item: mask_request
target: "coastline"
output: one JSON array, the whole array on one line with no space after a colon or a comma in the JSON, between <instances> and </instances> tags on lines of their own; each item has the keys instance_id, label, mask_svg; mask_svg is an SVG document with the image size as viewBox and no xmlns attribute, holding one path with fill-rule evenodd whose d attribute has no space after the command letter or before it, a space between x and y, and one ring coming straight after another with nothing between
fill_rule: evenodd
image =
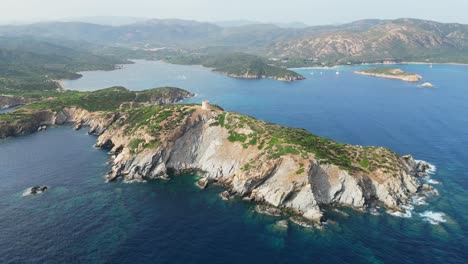
<instances>
[{"instance_id":1,"label":"coastline","mask_svg":"<svg viewBox=\"0 0 468 264\"><path fill-rule=\"evenodd\" d=\"M361 66L365 66L392 65L443 65L451 65L464 66L468 66L468 63L456 63L452 62L446 63L440 63L420 62L396 62L392 63L370 63L354 64L348 65L350 64L340 64L332 66L316 66L296 67L288 68L289 70L300 69L321 69L330 70L335 69L341 67L350 67Z\"/></svg>"},{"instance_id":2,"label":"coastline","mask_svg":"<svg viewBox=\"0 0 468 264\"><path fill-rule=\"evenodd\" d=\"M418 75L419 74L399 75L394 75L383 73L378 73L362 71L357 70L359 71L354 71L355 74L359 74L360 75L376 77L381 78L392 79L404 81L409 82L414 82L412 83L418 82L422 80L422 76Z\"/></svg>"}]
</instances>

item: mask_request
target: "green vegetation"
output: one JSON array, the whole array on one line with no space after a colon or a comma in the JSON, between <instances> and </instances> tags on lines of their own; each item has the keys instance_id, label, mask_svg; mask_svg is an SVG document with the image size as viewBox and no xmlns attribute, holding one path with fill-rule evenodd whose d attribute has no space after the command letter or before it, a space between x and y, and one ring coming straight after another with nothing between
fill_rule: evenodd
<instances>
[{"instance_id":1,"label":"green vegetation","mask_svg":"<svg viewBox=\"0 0 468 264\"><path fill-rule=\"evenodd\" d=\"M311 155L320 160L321 163L328 163L337 165L343 169L355 172L374 171L378 169L383 169L386 171L398 171L398 168L394 168L392 164L399 164L395 161L399 157L394 153L386 149L370 147L361 147L338 143L328 139L311 134L305 130L285 127L259 121L254 118L233 113L222 112L216 117L216 121L211 125L216 125L224 127L229 130L228 141L241 143L244 148L251 146L256 146L265 155L271 159L277 159L283 156L288 155L298 156L299 158L306 159ZM301 163L301 167L297 172L299 175L305 171L304 164ZM238 132L241 128L245 133ZM221 120L223 120L223 125L221 125Z\"/></svg>"},{"instance_id":2,"label":"green vegetation","mask_svg":"<svg viewBox=\"0 0 468 264\"><path fill-rule=\"evenodd\" d=\"M303 169L305 168L302 168L296 171L297 176L298 175L302 174L302 172L303 174L305 170Z\"/></svg>"},{"instance_id":3,"label":"green vegetation","mask_svg":"<svg viewBox=\"0 0 468 264\"><path fill-rule=\"evenodd\" d=\"M140 144L146 141L143 139L136 138L136 139L131 140L129 144L128 145L129 148L133 149L137 149Z\"/></svg>"},{"instance_id":4,"label":"green vegetation","mask_svg":"<svg viewBox=\"0 0 468 264\"><path fill-rule=\"evenodd\" d=\"M185 90L179 88L173 87L161 87L157 89L150 89L136 92L136 96L135 101L138 102L144 103L145 102L149 102L153 103L165 98L181 97L180 98L180 99L187 98L192 96L194 95Z\"/></svg>"},{"instance_id":5,"label":"green vegetation","mask_svg":"<svg viewBox=\"0 0 468 264\"><path fill-rule=\"evenodd\" d=\"M184 54L166 58L166 61L177 64L192 65L203 65L204 67L213 68L214 71L221 72L234 77L249 78L264 78L287 79L295 80L296 79L304 79L301 75L281 67L269 64L267 60L258 56L239 52L226 52L224 53L217 53L201 55L197 54Z\"/></svg>"},{"instance_id":6,"label":"green vegetation","mask_svg":"<svg viewBox=\"0 0 468 264\"><path fill-rule=\"evenodd\" d=\"M359 164L363 167L366 168L370 167L369 166L369 161L367 157L364 157Z\"/></svg>"},{"instance_id":7,"label":"green vegetation","mask_svg":"<svg viewBox=\"0 0 468 264\"><path fill-rule=\"evenodd\" d=\"M91 92L67 91L58 92L52 97L37 101L24 107L31 109L42 110L51 109L49 110L58 111L66 107L78 107L92 112L97 111L114 111L120 108L130 107L129 103L133 103L132 107L136 107L140 104L149 104L158 103L161 101L169 101L174 102L192 95L188 92L178 88L165 87L161 88L156 88L143 91L130 91L123 87L113 87Z\"/></svg>"},{"instance_id":8,"label":"green vegetation","mask_svg":"<svg viewBox=\"0 0 468 264\"><path fill-rule=\"evenodd\" d=\"M366 69L358 71L361 72L371 74L379 74L393 76L409 76L414 75L416 74L406 72L401 69L397 68L373 68L369 69Z\"/></svg>"},{"instance_id":9,"label":"green vegetation","mask_svg":"<svg viewBox=\"0 0 468 264\"><path fill-rule=\"evenodd\" d=\"M37 96L38 92L53 92L61 88L55 80L64 79L76 79L82 76L76 73L77 71L98 70L113 70L116 64L129 63L128 61L113 57L96 55L86 51L71 48L36 39L26 37L16 38L12 38L0 37L0 94L6 94L15 95L19 94L33 97Z\"/></svg>"}]
</instances>

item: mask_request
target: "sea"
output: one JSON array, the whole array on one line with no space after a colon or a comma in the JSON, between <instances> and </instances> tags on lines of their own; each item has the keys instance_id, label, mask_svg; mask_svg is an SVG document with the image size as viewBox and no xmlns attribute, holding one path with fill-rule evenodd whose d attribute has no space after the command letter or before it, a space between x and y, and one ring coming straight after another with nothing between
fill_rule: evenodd
<instances>
[{"instance_id":1,"label":"sea","mask_svg":"<svg viewBox=\"0 0 468 264\"><path fill-rule=\"evenodd\" d=\"M85 130L75 131L69 126L60 126L28 136L7 139L0 142L0 263L468 263L468 66L441 64L412 64L390 65L424 76L420 84L360 75L353 71L376 66L347 66L331 68L302 68L293 70L305 76L306 81L284 82L269 79L255 80L234 79L199 66L173 65L158 61L136 60L134 64L125 65L120 70L84 72L81 79L61 82L66 89L88 91L114 86L123 86L134 91L164 86L175 86L194 92L196 96L182 103L197 103L207 100L224 108L273 123L306 129L312 133L344 143L387 147L402 155L410 154L431 164L432 172L423 182L435 187L439 193L423 200L415 199L413 204L407 204L405 213L395 214L380 208L376 214L344 208L329 208L324 212L328 222L322 229L301 227L291 223L287 230L277 228L276 222L283 219L255 213L251 203L237 199L225 202L218 195L223 189L215 186L202 191L194 185L199 175L172 176L169 181L155 180L144 183L106 183L104 176L110 168L108 152L93 147L97 137L87 134ZM49 190L37 196L23 196L24 189L37 185L47 185ZM418 88L423 81L433 83L435 88Z\"/></svg>"}]
</instances>

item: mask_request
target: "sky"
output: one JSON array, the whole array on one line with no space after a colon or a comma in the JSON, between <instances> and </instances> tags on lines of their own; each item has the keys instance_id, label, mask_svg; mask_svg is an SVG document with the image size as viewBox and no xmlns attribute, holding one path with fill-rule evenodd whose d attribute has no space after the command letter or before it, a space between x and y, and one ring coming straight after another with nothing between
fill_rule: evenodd
<instances>
[{"instance_id":1,"label":"sky","mask_svg":"<svg viewBox=\"0 0 468 264\"><path fill-rule=\"evenodd\" d=\"M468 24L468 0L319 0L189 0L0 0L0 22L26 22L44 20L56 20L77 17L100 16L123 16L157 18L174 18L209 21L249 20L253 21L282 23L295 22L301 22L311 25L333 24L344 23L367 18L391 19L404 17L417 18L446 22L455 22Z\"/></svg>"}]
</instances>

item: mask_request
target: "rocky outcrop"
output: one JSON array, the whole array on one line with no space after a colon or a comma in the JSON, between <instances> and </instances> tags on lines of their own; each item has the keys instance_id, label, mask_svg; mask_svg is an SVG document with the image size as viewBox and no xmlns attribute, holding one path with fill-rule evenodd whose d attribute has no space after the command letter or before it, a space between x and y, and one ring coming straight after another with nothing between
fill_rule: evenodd
<instances>
[{"instance_id":1,"label":"rocky outcrop","mask_svg":"<svg viewBox=\"0 0 468 264\"><path fill-rule=\"evenodd\" d=\"M40 194L48 190L48 187L46 186L35 186L27 189L23 192L23 196L27 196Z\"/></svg>"},{"instance_id":2,"label":"rocky outcrop","mask_svg":"<svg viewBox=\"0 0 468 264\"><path fill-rule=\"evenodd\" d=\"M5 109L10 108L28 103L30 100L23 97L5 96L1 96L0 94L0 109Z\"/></svg>"},{"instance_id":3,"label":"rocky outcrop","mask_svg":"<svg viewBox=\"0 0 468 264\"><path fill-rule=\"evenodd\" d=\"M196 170L205 178L198 183L201 188L206 188L206 179L216 180L228 189L222 196L225 200L234 194L273 208L289 209L306 221L319 222L323 214L323 205L342 205L364 210L370 203L376 201L388 208L398 210L400 205L410 200L411 195L417 192L421 185L418 179L418 165L411 159L398 157L394 159L399 170L390 172L380 169L370 172L351 172L333 164L323 163L312 154L305 155L287 155L277 158L269 157L255 146L248 146L228 140L230 133L226 128L215 125L216 117L222 113L217 110L205 111L196 106L192 115L184 120L183 124L166 136L160 145L153 149L143 149L134 155L128 146L131 139L122 132L121 127L114 126L106 130L98 139L97 146L110 147L115 156L112 162L112 170L106 178L110 181L120 179L127 181L139 181L166 176L169 171L179 172ZM382 155L397 155L380 148ZM139 138L151 137L143 132L137 132ZM246 164L254 164L247 170ZM248 129L243 128L245 133L249 133Z\"/></svg>"},{"instance_id":4,"label":"rocky outcrop","mask_svg":"<svg viewBox=\"0 0 468 264\"><path fill-rule=\"evenodd\" d=\"M378 73L370 71L355 71L356 74L371 76L390 79L395 79L404 81L409 82L419 82L422 78L423 77L417 74L409 74L400 69L393 69L388 71L388 73Z\"/></svg>"},{"instance_id":5,"label":"rocky outcrop","mask_svg":"<svg viewBox=\"0 0 468 264\"><path fill-rule=\"evenodd\" d=\"M422 177L431 168L409 156L401 157L385 148L363 147L331 143L323 139L316 141L322 144L330 144L331 152L318 147L319 159L316 152L307 150L305 146L285 141L280 145L275 146L274 142L280 140L279 136L271 138L272 134L290 133L284 137L288 138L304 132L272 125L237 114L225 112L218 108L207 110L195 105L173 105L162 107L144 107L137 110L113 113L105 112L91 112L81 109L70 107L57 112L47 111L38 111L33 114L33 122L23 122L24 126L17 126L17 134L27 128L36 128L40 126L73 123L89 127L92 134L99 135L95 146L110 149L112 169L106 177L108 181L122 180L129 182L144 181L148 179L166 178L170 175L194 170L203 178L196 184L202 189L208 187L209 181L216 181L227 189L219 195L224 199L229 201L235 195L262 205L259 210L268 214L277 215L283 210L296 215L292 221L301 225L320 222L323 214L324 207L337 205L350 207L362 210L371 204L378 203L387 208L397 210L410 201L412 196L423 188L417 177ZM338 162L345 159L360 161L365 154L368 159L363 165L352 161L346 166ZM337 152L347 155L338 159L332 159ZM299 140L305 137L316 138L308 134L300 134Z\"/></svg>"},{"instance_id":6,"label":"rocky outcrop","mask_svg":"<svg viewBox=\"0 0 468 264\"><path fill-rule=\"evenodd\" d=\"M249 72L242 74L236 74L225 72L221 72L225 75L233 78L244 79L267 79L267 78L276 80L281 81L290 82L294 81L303 80L305 79L305 77L299 74L294 74L283 76L274 76L260 75L248 73Z\"/></svg>"},{"instance_id":7,"label":"rocky outcrop","mask_svg":"<svg viewBox=\"0 0 468 264\"><path fill-rule=\"evenodd\" d=\"M35 110L23 110L28 112L21 115L18 119L11 122L0 122L0 138L13 137L27 135L39 131L47 130L47 126L61 125L67 123L73 123L91 127L90 128L89 133L98 135L102 133L107 127L111 125L118 115L117 113L90 112L82 109L72 108L65 108L60 111L56 112L49 110L33 111Z\"/></svg>"}]
</instances>

